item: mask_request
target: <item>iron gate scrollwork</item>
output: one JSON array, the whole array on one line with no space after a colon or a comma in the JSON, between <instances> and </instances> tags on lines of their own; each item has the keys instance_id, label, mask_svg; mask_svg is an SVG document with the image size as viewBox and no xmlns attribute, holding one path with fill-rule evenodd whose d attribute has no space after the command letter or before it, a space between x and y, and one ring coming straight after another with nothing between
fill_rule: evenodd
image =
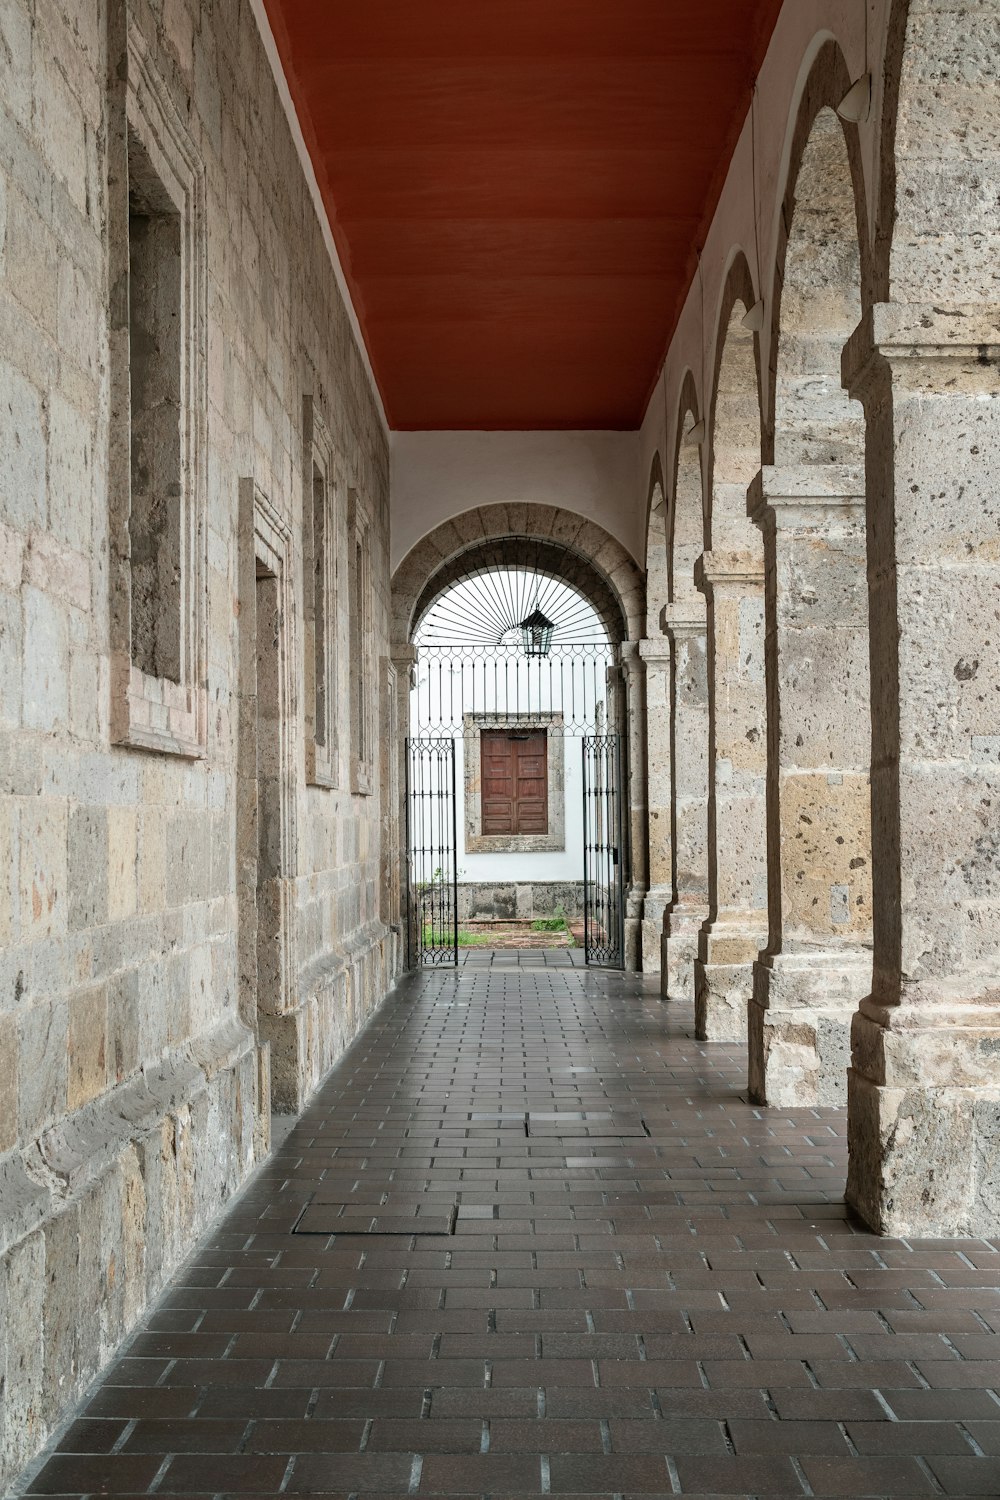
<instances>
[{"instance_id":1,"label":"iron gate scrollwork","mask_svg":"<svg viewBox=\"0 0 1000 1500\"><path fill-rule=\"evenodd\" d=\"M584 849L584 922L585 960L588 965L624 969L624 930L625 902L623 824L620 736L616 733L584 735L582 743L583 759Z\"/></svg>"},{"instance_id":2,"label":"iron gate scrollwork","mask_svg":"<svg viewBox=\"0 0 1000 1500\"><path fill-rule=\"evenodd\" d=\"M453 735L424 735L407 739L406 770L407 844L410 864L408 929L409 965L458 965L458 908L456 747Z\"/></svg>"}]
</instances>

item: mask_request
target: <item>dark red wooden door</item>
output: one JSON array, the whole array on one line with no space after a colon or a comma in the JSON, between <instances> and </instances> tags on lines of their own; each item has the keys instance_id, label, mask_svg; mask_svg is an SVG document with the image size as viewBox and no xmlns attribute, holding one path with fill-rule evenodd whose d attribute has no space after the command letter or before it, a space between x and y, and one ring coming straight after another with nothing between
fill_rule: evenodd
<instances>
[{"instance_id":1,"label":"dark red wooden door","mask_svg":"<svg viewBox=\"0 0 1000 1500\"><path fill-rule=\"evenodd\" d=\"M520 733L506 730L486 730L481 736L482 831L484 835L544 834L548 832L547 803L547 737L545 732Z\"/></svg>"}]
</instances>

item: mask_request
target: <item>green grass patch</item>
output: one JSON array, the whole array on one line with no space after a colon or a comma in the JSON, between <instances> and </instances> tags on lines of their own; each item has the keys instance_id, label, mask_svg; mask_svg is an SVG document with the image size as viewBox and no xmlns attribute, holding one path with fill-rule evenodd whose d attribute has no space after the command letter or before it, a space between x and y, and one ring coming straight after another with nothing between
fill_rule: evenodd
<instances>
[{"instance_id":1,"label":"green grass patch","mask_svg":"<svg viewBox=\"0 0 1000 1500\"><path fill-rule=\"evenodd\" d=\"M534 919L531 923L531 930L537 932L558 932L566 930L567 924L564 916L558 915L551 917Z\"/></svg>"},{"instance_id":2,"label":"green grass patch","mask_svg":"<svg viewBox=\"0 0 1000 1500\"><path fill-rule=\"evenodd\" d=\"M450 946L451 938L450 931L435 930L429 924L424 926L423 937L423 944L425 948ZM489 946L491 940L489 934L475 933L463 929L459 929L457 937L459 947L466 947Z\"/></svg>"},{"instance_id":3,"label":"green grass patch","mask_svg":"<svg viewBox=\"0 0 1000 1500\"><path fill-rule=\"evenodd\" d=\"M475 933L460 929L458 933L458 946L463 947L490 946L492 940L490 935L485 933Z\"/></svg>"}]
</instances>

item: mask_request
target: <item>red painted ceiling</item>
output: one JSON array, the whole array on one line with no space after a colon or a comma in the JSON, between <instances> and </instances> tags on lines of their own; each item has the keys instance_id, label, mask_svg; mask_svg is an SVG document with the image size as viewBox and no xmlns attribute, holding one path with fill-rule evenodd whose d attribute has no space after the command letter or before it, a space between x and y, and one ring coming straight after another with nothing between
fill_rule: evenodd
<instances>
[{"instance_id":1,"label":"red painted ceiling","mask_svg":"<svg viewBox=\"0 0 1000 1500\"><path fill-rule=\"evenodd\" d=\"M694 267L782 0L264 0L391 425L399 429L633 428L639 424Z\"/></svg>"}]
</instances>

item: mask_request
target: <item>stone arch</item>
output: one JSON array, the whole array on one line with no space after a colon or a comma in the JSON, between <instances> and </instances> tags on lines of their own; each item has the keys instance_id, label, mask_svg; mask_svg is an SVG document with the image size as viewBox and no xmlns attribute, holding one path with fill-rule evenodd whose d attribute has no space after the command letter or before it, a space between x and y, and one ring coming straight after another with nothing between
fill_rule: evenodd
<instances>
[{"instance_id":1,"label":"stone arch","mask_svg":"<svg viewBox=\"0 0 1000 1500\"><path fill-rule=\"evenodd\" d=\"M694 566L704 546L705 516L701 450L699 446L685 444L684 435L700 421L697 387L692 373L688 370L682 384L676 429L671 500L668 519L668 562L670 603L678 604L695 599Z\"/></svg>"},{"instance_id":2,"label":"stone arch","mask_svg":"<svg viewBox=\"0 0 1000 1500\"><path fill-rule=\"evenodd\" d=\"M446 588L486 566L523 564L548 569L580 590L595 607L613 645L620 647L614 718L623 733L628 815L625 834L625 967L639 968L643 903L649 885L645 736L645 699L639 653L646 617L645 575L622 543L594 522L574 512L546 504L512 503L484 506L464 512L435 528L411 549L394 572L391 584L391 639L395 660L408 668L414 657L413 635L422 617ZM408 670L400 674L400 727L409 722ZM398 744L402 787L405 774L405 738L401 733ZM400 851L403 870L408 868L404 834Z\"/></svg>"},{"instance_id":3,"label":"stone arch","mask_svg":"<svg viewBox=\"0 0 1000 1500\"><path fill-rule=\"evenodd\" d=\"M789 1106L842 1103L846 1097L852 1015L871 981L871 870L869 641L865 512L865 417L861 405L850 400L842 384L842 354L862 318L867 228L856 126L843 126L833 108L851 83L841 52L832 40L821 47L807 76L791 130L788 174L779 214L780 236L772 302L771 464L764 468L751 496L752 513L763 534L765 567L765 674L767 693L767 817L768 941L755 968L749 1027L749 1088L755 1101Z\"/></svg>"},{"instance_id":4,"label":"stone arch","mask_svg":"<svg viewBox=\"0 0 1000 1500\"><path fill-rule=\"evenodd\" d=\"M832 39L821 48L807 76L792 128L786 184L778 215L779 239L771 302L770 376L764 450L774 465L787 466L799 463L859 463L863 458L864 422L861 406L849 400L842 383L841 351L862 318L863 288L871 285L864 186L857 125L842 123L834 109L850 85L850 76L839 46Z\"/></svg>"},{"instance_id":5,"label":"stone arch","mask_svg":"<svg viewBox=\"0 0 1000 1500\"><path fill-rule=\"evenodd\" d=\"M760 469L763 435L759 336L742 327L742 319L756 299L748 262L742 251L735 253L723 287L717 326L708 426L709 447L706 545L711 549L759 551L759 540L750 524L747 512L747 488Z\"/></svg>"},{"instance_id":6,"label":"stone arch","mask_svg":"<svg viewBox=\"0 0 1000 1500\"><path fill-rule=\"evenodd\" d=\"M655 453L651 467L647 499L646 551L646 593L647 603L646 636L653 637L660 633L660 613L669 600L668 537L667 528L668 514L662 468L659 453Z\"/></svg>"},{"instance_id":7,"label":"stone arch","mask_svg":"<svg viewBox=\"0 0 1000 1500\"><path fill-rule=\"evenodd\" d=\"M395 646L407 646L420 619L447 586L491 563L514 564L520 561L551 568L586 595L598 611L613 643L642 637L645 618L645 590L642 572L624 546L594 521L557 507L522 503L491 505L467 511L438 526L415 545L400 563L392 578L392 638Z\"/></svg>"},{"instance_id":8,"label":"stone arch","mask_svg":"<svg viewBox=\"0 0 1000 1500\"><path fill-rule=\"evenodd\" d=\"M763 538L748 517L748 489L760 473L762 434L759 337L744 328L741 320L756 298L746 258L740 251L731 262L720 304L709 425L707 548L698 563L696 580L707 599L707 660L709 715L708 789L708 919L700 932L695 974L695 1034L708 1040L741 1039L746 1035L754 962L767 936L767 883L765 797L767 755L764 674Z\"/></svg>"},{"instance_id":9,"label":"stone arch","mask_svg":"<svg viewBox=\"0 0 1000 1500\"><path fill-rule=\"evenodd\" d=\"M705 599L695 585L695 566L703 550L705 517L703 498L701 446L684 442L684 435L700 421L698 390L690 370L682 382L677 416L668 525L670 597L666 617L671 646L670 712L671 828L671 895L664 914L660 989L666 998L690 1000L694 999L694 969L699 931L708 911L707 833L709 722Z\"/></svg>"},{"instance_id":10,"label":"stone arch","mask_svg":"<svg viewBox=\"0 0 1000 1500\"><path fill-rule=\"evenodd\" d=\"M997 8L980 0L963 0L946 8L932 0L894 0L888 24L881 160L882 174L878 238L880 298L898 303L931 304L937 307L1000 303L1000 231L995 206L1000 183L1000 110L996 90Z\"/></svg>"}]
</instances>

